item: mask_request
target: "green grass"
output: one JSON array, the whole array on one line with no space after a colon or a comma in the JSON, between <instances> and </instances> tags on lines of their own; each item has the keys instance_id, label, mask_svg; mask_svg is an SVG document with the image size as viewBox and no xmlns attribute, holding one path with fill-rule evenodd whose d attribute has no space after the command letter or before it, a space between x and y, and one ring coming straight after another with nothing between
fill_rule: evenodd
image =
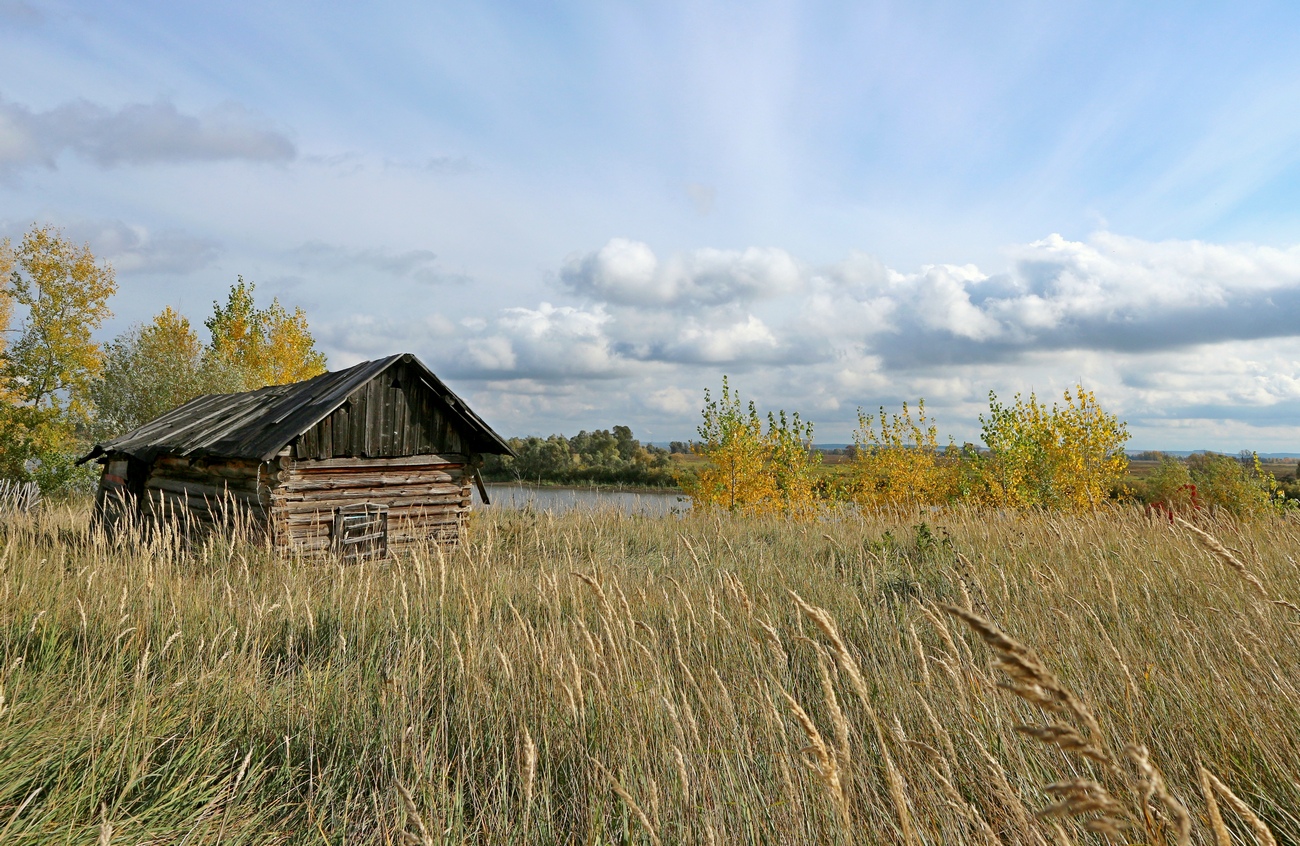
<instances>
[{"instance_id":1,"label":"green grass","mask_svg":"<svg viewBox=\"0 0 1300 846\"><path fill-rule=\"evenodd\" d=\"M1057 842L1054 828L1031 814L1051 801L1042 786L1071 777L1095 777L1131 809L1134 777L1126 764L1118 774L1016 732L1016 724L1044 724L1043 713L998 688L989 650L939 605L970 606L1028 646L1097 713L1106 749L1142 742L1196 822L1195 842L1211 842L1195 768L1199 759L1263 817L1282 842L1300 842L1300 618L1264 600L1182 531L1128 509L1076 516L957 511L834 517L810 524L694 516L658 520L608 513L543 514L481 510L460 548L347 567L275 559L255 544L214 540L182 552L175 543L112 546L86 532L87 508L74 505L0 528L0 841L8 843L396 843L426 827L428 842L519 843L677 842ZM1296 523L1206 524L1276 596L1300 602ZM791 591L828 612L862 671L868 701L859 698L829 639L793 601ZM809 763L811 741L786 695L803 708L836 762L839 795ZM1128 842L1175 841L1154 822L1127 833ZM1073 842L1102 842L1071 818L1064 821ZM1225 809L1229 828L1251 843L1236 815Z\"/></svg>"}]
</instances>

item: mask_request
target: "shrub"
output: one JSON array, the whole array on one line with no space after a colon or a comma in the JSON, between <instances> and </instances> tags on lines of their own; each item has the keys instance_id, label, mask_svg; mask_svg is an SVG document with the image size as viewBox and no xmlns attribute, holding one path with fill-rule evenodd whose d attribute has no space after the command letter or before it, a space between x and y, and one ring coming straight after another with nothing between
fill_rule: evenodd
<instances>
[{"instance_id":1,"label":"shrub","mask_svg":"<svg viewBox=\"0 0 1300 846\"><path fill-rule=\"evenodd\" d=\"M918 405L915 420L906 402L902 404L902 414L887 415L883 406L877 417L858 412L858 428L854 434L855 448L851 465L851 498L860 504L873 506L942 504L958 496L961 490L960 453L951 445L945 450L939 449L936 426L926 415L923 398Z\"/></svg>"},{"instance_id":2,"label":"shrub","mask_svg":"<svg viewBox=\"0 0 1300 846\"><path fill-rule=\"evenodd\" d=\"M693 478L682 478L683 489L691 496L694 507L701 510L723 509L735 513L754 515L784 513L799 517L811 517L815 511L816 501L813 472L821 457L812 451L813 424L802 420L799 414L769 414L766 430L753 402L743 404L738 392L733 392L724 376L721 395L715 400L706 389L702 424L697 428L701 441L693 447L696 453L709 459L709 464Z\"/></svg>"},{"instance_id":3,"label":"shrub","mask_svg":"<svg viewBox=\"0 0 1300 846\"><path fill-rule=\"evenodd\" d=\"M1043 507L1077 511L1095 507L1107 498L1109 490L1124 477L1128 460L1123 448L1129 436L1125 424L1100 408L1093 393L1078 385L1074 392L1064 391L1065 404L1050 407L1038 402L1034 393L1025 401L1018 393L1012 406L1002 405L990 391L990 415L980 417L984 440L991 454L981 461L988 494L996 504L1014 507Z\"/></svg>"}]
</instances>

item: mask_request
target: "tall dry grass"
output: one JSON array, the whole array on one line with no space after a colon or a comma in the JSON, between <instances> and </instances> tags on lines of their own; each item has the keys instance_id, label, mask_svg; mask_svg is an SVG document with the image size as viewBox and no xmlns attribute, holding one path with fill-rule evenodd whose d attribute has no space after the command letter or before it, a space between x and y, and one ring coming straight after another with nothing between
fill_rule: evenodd
<instances>
[{"instance_id":1,"label":"tall dry grass","mask_svg":"<svg viewBox=\"0 0 1300 846\"><path fill-rule=\"evenodd\" d=\"M1186 529L1123 510L1075 517L958 511L840 517L811 524L696 517L653 519L606 513L479 512L462 547L350 567L279 560L240 538L212 539L185 550L175 538L115 546L87 532L84 506L11 519L0 531L0 842L85 843L730 843L1207 843L1300 842L1300 616L1285 604L1300 601L1295 523L1200 523L1220 549Z\"/></svg>"}]
</instances>

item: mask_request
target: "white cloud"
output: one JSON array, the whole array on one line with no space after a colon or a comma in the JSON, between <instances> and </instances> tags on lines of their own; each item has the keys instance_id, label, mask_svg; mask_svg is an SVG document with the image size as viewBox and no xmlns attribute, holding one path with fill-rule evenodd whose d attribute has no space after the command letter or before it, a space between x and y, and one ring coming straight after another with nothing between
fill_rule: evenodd
<instances>
[{"instance_id":1,"label":"white cloud","mask_svg":"<svg viewBox=\"0 0 1300 846\"><path fill-rule=\"evenodd\" d=\"M0 101L0 173L35 167L54 168L61 154L70 151L102 167L200 161L239 160L282 163L296 158L297 148L286 134L270 127L265 119L238 104L228 103L199 115L183 114L174 104L165 101L129 104L115 110L84 100L76 100L45 111L34 111L20 104Z\"/></svg>"},{"instance_id":2,"label":"white cloud","mask_svg":"<svg viewBox=\"0 0 1300 846\"><path fill-rule=\"evenodd\" d=\"M711 325L695 319L688 320L674 338L667 340L657 357L686 362L717 364L724 364L768 359L779 350L781 345L773 331L759 318L751 314L743 320L728 324Z\"/></svg>"},{"instance_id":3,"label":"white cloud","mask_svg":"<svg viewBox=\"0 0 1300 846\"><path fill-rule=\"evenodd\" d=\"M698 411L699 398L675 386L671 386L650 392L646 397L645 405L657 412L674 416L683 416Z\"/></svg>"},{"instance_id":4,"label":"white cloud","mask_svg":"<svg viewBox=\"0 0 1300 846\"><path fill-rule=\"evenodd\" d=\"M613 375L620 369L620 363L613 351L606 329L611 317L599 308L589 311L567 306L556 306L543 302L537 309L521 308L504 309L483 331L490 334L469 338L456 362L457 373L484 378L519 378L552 380L562 378L601 378Z\"/></svg>"},{"instance_id":5,"label":"white cloud","mask_svg":"<svg viewBox=\"0 0 1300 846\"><path fill-rule=\"evenodd\" d=\"M765 300L794 291L800 282L800 267L786 251L770 248L751 248L741 251L706 248L692 251L660 262L647 244L615 237L599 250L582 255L574 254L565 260L560 273L560 280L573 292L611 305L650 306L683 309Z\"/></svg>"},{"instance_id":6,"label":"white cloud","mask_svg":"<svg viewBox=\"0 0 1300 846\"><path fill-rule=\"evenodd\" d=\"M691 431L703 389L729 373L763 407L797 409L817 418L821 440L848 440L859 405L869 411L924 397L943 430L962 440L979 440L978 418L992 389L1004 398L1033 391L1049 403L1078 381L1095 390L1106 407L1129 420L1136 445L1175 448L1210 447L1228 437L1252 447L1251 432L1274 438L1300 414L1300 250L1190 242L1149 242L1102 233L1082 242L1053 236L1011 249L1008 269L994 273L971 265L934 265L903 273L861 253L824 268L802 265L782 252L777 265L790 268L788 275L754 273L756 251L700 250L661 262L645 244L617 240L579 260L588 288L603 293L602 302L587 306L542 304L467 317L417 341L438 350L430 359L480 389L510 431L537 431L538 415L604 426L630 406L675 438ZM747 279L780 279L750 286L747 297L733 296Z\"/></svg>"},{"instance_id":7,"label":"white cloud","mask_svg":"<svg viewBox=\"0 0 1300 846\"><path fill-rule=\"evenodd\" d=\"M1141 352L1181 348L1224 341L1288 336L1300 329L1292 316L1300 311L1300 247L1287 250L1249 245L1215 245L1192 241L1150 242L1101 233L1082 243L1055 235L1012 250L1012 268L991 276L972 266L933 265L911 274L870 270L862 280L842 267L826 271L828 282L814 287L808 315L857 314L868 310L881 318L843 336L858 339L883 357L886 367L916 367L975 361L1005 361L1034 351L1073 349Z\"/></svg>"}]
</instances>

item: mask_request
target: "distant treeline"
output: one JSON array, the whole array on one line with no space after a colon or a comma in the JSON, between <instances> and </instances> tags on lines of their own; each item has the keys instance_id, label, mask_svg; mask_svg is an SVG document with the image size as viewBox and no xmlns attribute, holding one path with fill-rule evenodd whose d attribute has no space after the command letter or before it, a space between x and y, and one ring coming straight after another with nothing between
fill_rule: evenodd
<instances>
[{"instance_id":1,"label":"distant treeline","mask_svg":"<svg viewBox=\"0 0 1300 846\"><path fill-rule=\"evenodd\" d=\"M507 441L515 456L488 456L481 475L488 481L516 481L559 484L599 484L668 487L677 485L668 450L638 441L628 426L615 426L610 430L583 431L570 438L558 434L547 437L512 438Z\"/></svg>"}]
</instances>

